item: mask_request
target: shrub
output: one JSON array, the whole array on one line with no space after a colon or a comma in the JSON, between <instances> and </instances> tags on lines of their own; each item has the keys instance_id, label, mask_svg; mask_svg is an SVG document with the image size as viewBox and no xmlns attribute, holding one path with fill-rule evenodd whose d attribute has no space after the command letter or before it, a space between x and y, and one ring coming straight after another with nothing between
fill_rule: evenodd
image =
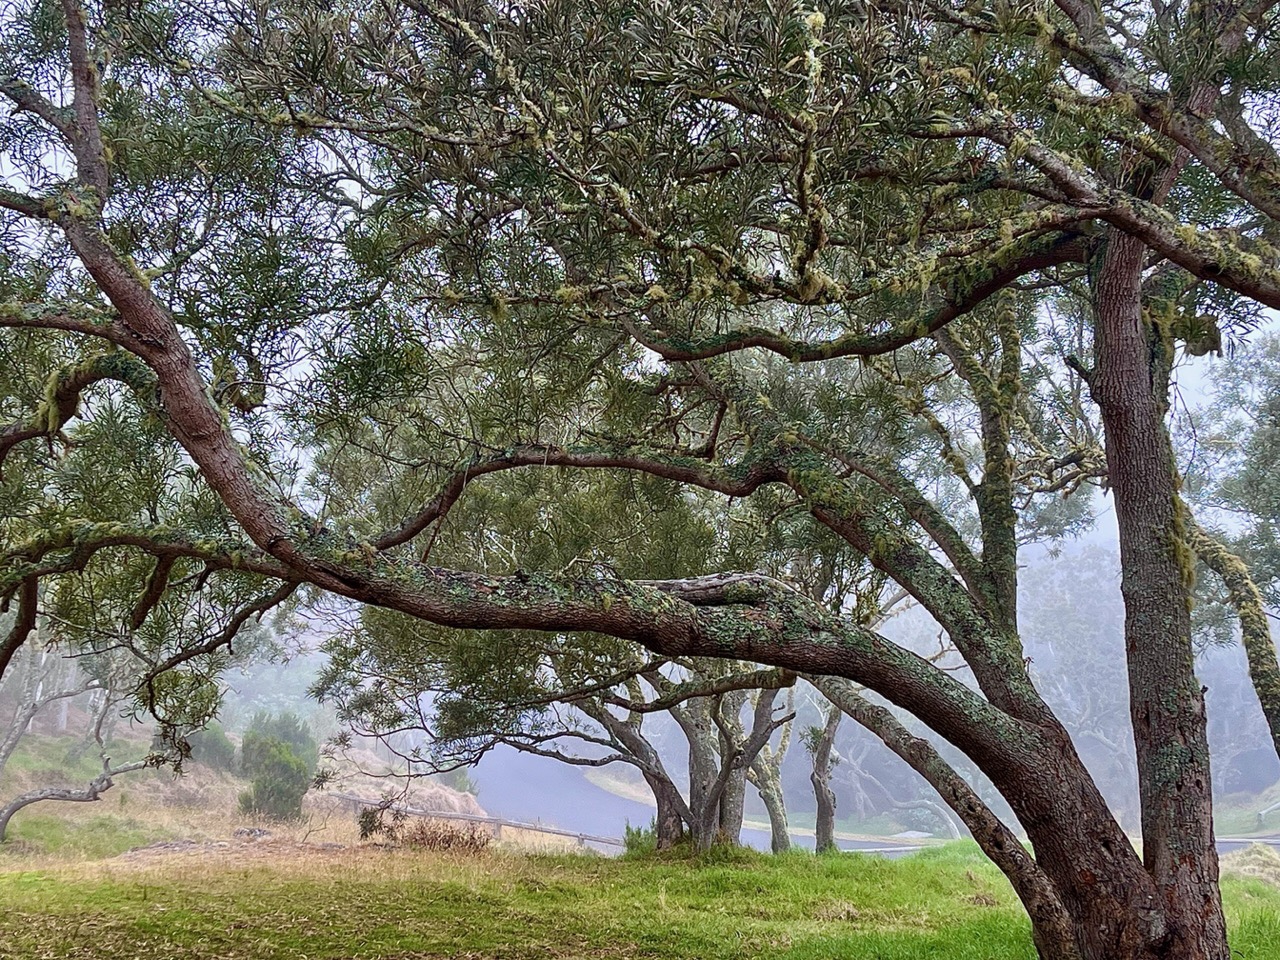
<instances>
[{"instance_id":1,"label":"shrub","mask_svg":"<svg viewBox=\"0 0 1280 960\"><path fill-rule=\"evenodd\" d=\"M358 816L361 840L380 835L392 843L426 851L466 854L476 854L488 848L494 838L483 824L428 818L410 817L387 799L375 806L363 809Z\"/></svg>"},{"instance_id":2,"label":"shrub","mask_svg":"<svg viewBox=\"0 0 1280 960\"><path fill-rule=\"evenodd\" d=\"M241 812L278 820L296 820L301 818L302 799L310 784L312 773L306 761L297 754L288 742L250 730L245 736L241 750L241 764L243 772L252 779L251 788L240 795L239 801Z\"/></svg>"},{"instance_id":3,"label":"shrub","mask_svg":"<svg viewBox=\"0 0 1280 960\"><path fill-rule=\"evenodd\" d=\"M314 774L318 761L318 743L305 722L292 712L286 712L276 715L260 711L254 715L248 727L246 735L255 734L280 741L289 746L294 754L306 763L309 777Z\"/></svg>"},{"instance_id":4,"label":"shrub","mask_svg":"<svg viewBox=\"0 0 1280 960\"><path fill-rule=\"evenodd\" d=\"M482 824L453 822L445 820L414 818L412 822L405 825L399 830L398 842L411 848L428 851L469 855L477 854L487 849L492 841L492 836Z\"/></svg>"},{"instance_id":5,"label":"shrub","mask_svg":"<svg viewBox=\"0 0 1280 960\"><path fill-rule=\"evenodd\" d=\"M468 769L463 766L437 774L436 778L444 785L459 792L478 796L479 788Z\"/></svg>"},{"instance_id":6,"label":"shrub","mask_svg":"<svg viewBox=\"0 0 1280 960\"><path fill-rule=\"evenodd\" d=\"M656 853L657 847L656 817L647 827L633 827L627 820L624 825L624 855L630 857L645 857Z\"/></svg>"},{"instance_id":7,"label":"shrub","mask_svg":"<svg viewBox=\"0 0 1280 960\"><path fill-rule=\"evenodd\" d=\"M194 731L186 737L191 750L191 759L195 762L219 770L230 771L234 769L236 748L221 726L215 722L203 729Z\"/></svg>"}]
</instances>

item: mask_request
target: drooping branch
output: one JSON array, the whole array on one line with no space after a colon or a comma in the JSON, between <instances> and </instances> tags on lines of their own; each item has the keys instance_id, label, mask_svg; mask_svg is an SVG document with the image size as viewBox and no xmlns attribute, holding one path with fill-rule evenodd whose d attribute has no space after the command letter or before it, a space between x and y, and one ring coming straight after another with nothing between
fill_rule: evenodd
<instances>
[{"instance_id":1,"label":"drooping branch","mask_svg":"<svg viewBox=\"0 0 1280 960\"><path fill-rule=\"evenodd\" d=\"M81 789L52 787L40 788L19 795L0 808L0 843L5 840L9 823L15 814L26 807L36 803L48 800L76 802L95 802L114 785L114 778L123 774L145 768L148 763L144 760L132 761L113 768L108 758L103 757L103 772Z\"/></svg>"},{"instance_id":2,"label":"drooping branch","mask_svg":"<svg viewBox=\"0 0 1280 960\"><path fill-rule=\"evenodd\" d=\"M40 436L55 437L63 426L78 414L83 391L93 384L106 380L114 380L127 385L139 396L147 396L154 387L155 377L149 368L137 358L121 350L94 356L59 370L50 377L41 404L30 418L0 428L0 475L9 452L20 443Z\"/></svg>"},{"instance_id":3,"label":"drooping branch","mask_svg":"<svg viewBox=\"0 0 1280 960\"><path fill-rule=\"evenodd\" d=\"M1192 520L1187 526L1188 543L1199 558L1222 579L1241 624L1242 644L1246 654L1252 684L1263 710L1276 751L1280 756L1280 665L1260 591L1254 582L1244 561Z\"/></svg>"},{"instance_id":4,"label":"drooping branch","mask_svg":"<svg viewBox=\"0 0 1280 960\"><path fill-rule=\"evenodd\" d=\"M1022 243L1025 253L1011 258L1006 250L992 265L974 265L936 294L940 302L923 316L917 316L879 333L850 333L822 342L794 338L774 329L747 327L692 340L668 338L635 323L628 329L640 343L669 361L698 361L753 348L764 349L797 362L821 361L844 357L869 357L890 353L928 337L971 311L992 295L1025 275L1084 259L1085 244L1069 233L1032 237Z\"/></svg>"},{"instance_id":5,"label":"drooping branch","mask_svg":"<svg viewBox=\"0 0 1280 960\"><path fill-rule=\"evenodd\" d=\"M639 701L613 695L603 696L604 703L636 713L663 712L694 697L711 696L742 690L775 690L791 686L795 683L796 675L790 671L779 669L765 669L730 674L720 677L707 678L699 677L668 687L655 700Z\"/></svg>"},{"instance_id":6,"label":"drooping branch","mask_svg":"<svg viewBox=\"0 0 1280 960\"><path fill-rule=\"evenodd\" d=\"M15 620L0 646L0 676L4 675L14 657L35 629L37 620L39 592L39 578L33 574L20 580L16 587L18 598ZM0 590L0 595L4 594L4 590Z\"/></svg>"},{"instance_id":7,"label":"drooping branch","mask_svg":"<svg viewBox=\"0 0 1280 960\"><path fill-rule=\"evenodd\" d=\"M507 470L531 467L567 467L581 469L609 469L632 470L736 497L747 496L765 483L778 478L780 473L767 462L760 461L741 473L732 474L691 456L682 457L635 448L611 449L562 447L528 444L477 461L453 474L445 483L440 494L396 529L389 531L373 541L372 546L378 550L386 550L409 541L443 517L462 495L469 483L479 477Z\"/></svg>"}]
</instances>

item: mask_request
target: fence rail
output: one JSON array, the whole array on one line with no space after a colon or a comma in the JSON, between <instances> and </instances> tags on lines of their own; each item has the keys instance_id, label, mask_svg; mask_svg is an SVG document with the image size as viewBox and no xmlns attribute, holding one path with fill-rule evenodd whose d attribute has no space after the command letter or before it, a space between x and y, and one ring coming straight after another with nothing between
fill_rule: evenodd
<instances>
[{"instance_id":1,"label":"fence rail","mask_svg":"<svg viewBox=\"0 0 1280 960\"><path fill-rule=\"evenodd\" d=\"M401 804L392 804L390 808L406 815L430 819L453 820L483 824L493 827L495 839L500 839L503 827L573 838L582 846L590 843L620 847L626 846L621 839L591 835L537 824L469 814L425 810ZM363 808L382 807L382 802L345 794L332 794L334 798L351 804L356 812Z\"/></svg>"}]
</instances>

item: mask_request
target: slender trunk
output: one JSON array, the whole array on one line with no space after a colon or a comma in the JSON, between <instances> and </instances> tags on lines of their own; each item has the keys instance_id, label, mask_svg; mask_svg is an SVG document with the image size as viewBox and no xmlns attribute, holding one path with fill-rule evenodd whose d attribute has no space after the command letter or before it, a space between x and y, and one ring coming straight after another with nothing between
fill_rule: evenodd
<instances>
[{"instance_id":1,"label":"slender trunk","mask_svg":"<svg viewBox=\"0 0 1280 960\"><path fill-rule=\"evenodd\" d=\"M828 712L826 723L812 742L812 770L810 778L814 788L817 807L815 826L815 849L819 853L837 850L834 836L835 828L836 800L831 784L833 766L832 755L835 737L843 716L840 707L833 703Z\"/></svg>"},{"instance_id":2,"label":"slender trunk","mask_svg":"<svg viewBox=\"0 0 1280 960\"><path fill-rule=\"evenodd\" d=\"M9 760L40 706L37 702L29 700L19 705L16 711L11 725L0 744L0 774L2 774Z\"/></svg>"},{"instance_id":3,"label":"slender trunk","mask_svg":"<svg viewBox=\"0 0 1280 960\"><path fill-rule=\"evenodd\" d=\"M1179 482L1166 425L1168 373L1173 347L1166 331L1143 317L1140 281L1146 247L1132 237L1113 235L1108 242L1094 287L1096 367L1089 386L1104 422L1108 471L1118 518L1130 701L1139 776L1144 862L1154 880L1166 919L1162 955L1181 960L1225 960L1229 953L1218 885L1218 864L1213 832L1210 767L1203 691L1195 676L1189 600L1192 559L1186 540L1186 514L1178 493Z\"/></svg>"},{"instance_id":4,"label":"slender trunk","mask_svg":"<svg viewBox=\"0 0 1280 960\"><path fill-rule=\"evenodd\" d=\"M771 851L775 854L788 852L791 848L788 818L783 794L779 783L775 780L766 780L758 788L761 799L765 806L769 818L771 837Z\"/></svg>"},{"instance_id":5,"label":"slender trunk","mask_svg":"<svg viewBox=\"0 0 1280 960\"><path fill-rule=\"evenodd\" d=\"M747 780L756 787L769 817L771 837L771 851L776 854L789 851L791 847L788 819L781 779L781 765L788 749L793 724L789 721L784 724L777 750L766 745L756 757L747 770ZM757 730L772 722L773 705L777 697L777 691L760 690L756 696L754 708L753 730ZM794 713L795 686L788 688L786 708L789 713Z\"/></svg>"},{"instance_id":6,"label":"slender trunk","mask_svg":"<svg viewBox=\"0 0 1280 960\"><path fill-rule=\"evenodd\" d=\"M659 753L646 738L641 730L642 716L625 719L616 716L600 704L588 701L580 705L581 709L605 728L613 737L623 751L631 756L654 795L657 810L655 821L657 848L661 850L673 847L683 839L685 821L691 819L690 812L677 787L666 770Z\"/></svg>"}]
</instances>

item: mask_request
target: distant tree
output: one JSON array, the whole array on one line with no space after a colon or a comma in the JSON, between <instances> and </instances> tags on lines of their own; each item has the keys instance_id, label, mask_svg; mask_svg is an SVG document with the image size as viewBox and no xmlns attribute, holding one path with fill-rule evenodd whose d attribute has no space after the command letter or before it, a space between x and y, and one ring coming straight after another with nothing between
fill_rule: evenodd
<instances>
[{"instance_id":1,"label":"distant tree","mask_svg":"<svg viewBox=\"0 0 1280 960\"><path fill-rule=\"evenodd\" d=\"M186 739L190 747L190 759L217 770L228 772L235 771L236 746L230 739L221 725L215 721L201 729L187 735Z\"/></svg>"},{"instance_id":2,"label":"distant tree","mask_svg":"<svg viewBox=\"0 0 1280 960\"><path fill-rule=\"evenodd\" d=\"M1280 336L1268 334L1216 366L1216 400L1203 412L1196 436L1202 446L1192 452L1192 497L1208 519L1205 527L1193 525L1189 539L1216 594L1201 590L1209 611L1226 608L1235 613L1253 684L1269 726L1276 753L1280 757L1280 660L1270 626L1280 608L1280 472L1275 467L1280 461Z\"/></svg>"},{"instance_id":3,"label":"distant tree","mask_svg":"<svg viewBox=\"0 0 1280 960\"><path fill-rule=\"evenodd\" d=\"M251 780L251 788L240 795L239 804L242 812L280 821L299 820L302 816L302 801L315 776L318 759L316 742L303 722L295 715L288 713L277 715L259 713L254 718L241 743L240 771Z\"/></svg>"},{"instance_id":4,"label":"distant tree","mask_svg":"<svg viewBox=\"0 0 1280 960\"><path fill-rule=\"evenodd\" d=\"M832 703L827 710L824 726L809 726L804 732L803 739L812 761L811 779L817 803L817 810L815 822L815 848L818 853L836 850L835 836L836 798L831 786L832 773L839 760L833 751L834 743L843 715L839 707Z\"/></svg>"},{"instance_id":5,"label":"distant tree","mask_svg":"<svg viewBox=\"0 0 1280 960\"><path fill-rule=\"evenodd\" d=\"M102 770L86 784L74 786L61 782L46 783L6 798L0 805L0 843L5 840L12 817L27 807L45 801L93 802L112 787L117 776L168 760L179 760L177 754L162 752L169 748L162 744L160 752L117 763L111 762L108 727L113 715L129 704L133 691L131 685L140 668L129 651L81 654L58 639L47 623L38 620L35 629L39 643L20 649L0 682L0 709L9 708L8 718L0 714L0 778L15 751L32 730L41 713L54 704L65 708L58 729L79 734L85 747L93 747L101 758ZM84 724L71 731L66 727L66 706L80 699Z\"/></svg>"}]
</instances>

